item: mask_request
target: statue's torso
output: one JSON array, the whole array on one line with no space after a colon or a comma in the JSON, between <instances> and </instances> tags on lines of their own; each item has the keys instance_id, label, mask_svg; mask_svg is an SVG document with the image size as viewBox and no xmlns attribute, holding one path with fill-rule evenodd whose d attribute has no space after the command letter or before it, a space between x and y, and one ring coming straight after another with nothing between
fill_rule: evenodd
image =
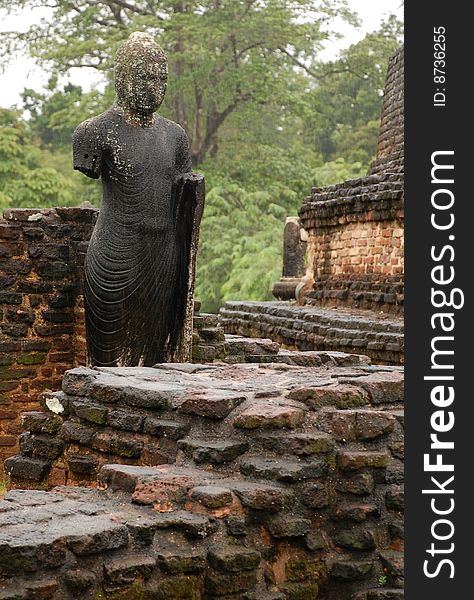
<instances>
[{"instance_id":1,"label":"statue's torso","mask_svg":"<svg viewBox=\"0 0 474 600\"><path fill-rule=\"evenodd\" d=\"M84 148L82 154L76 153L86 166L92 168L102 178L103 198L97 230L107 222L108 227L115 225L120 228L126 226L139 228L140 232L166 229L174 226L173 187L181 174L192 169L190 164L183 166L180 156L183 131L177 124L158 116L150 127L137 127L128 123L120 111L115 107L85 123Z\"/></svg>"}]
</instances>

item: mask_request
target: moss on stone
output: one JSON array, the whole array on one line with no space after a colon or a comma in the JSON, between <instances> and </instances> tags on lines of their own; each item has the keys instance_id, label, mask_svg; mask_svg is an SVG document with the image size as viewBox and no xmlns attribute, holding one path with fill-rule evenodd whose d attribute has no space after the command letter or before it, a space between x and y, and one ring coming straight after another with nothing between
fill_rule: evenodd
<instances>
[{"instance_id":1,"label":"moss on stone","mask_svg":"<svg viewBox=\"0 0 474 600\"><path fill-rule=\"evenodd\" d=\"M338 409L348 409L361 407L367 405L367 399L364 393L358 390L354 390L354 392L348 393L343 393L338 395L336 399L335 403Z\"/></svg>"},{"instance_id":2,"label":"moss on stone","mask_svg":"<svg viewBox=\"0 0 474 600\"><path fill-rule=\"evenodd\" d=\"M11 354L7 354L1 353L0 356L0 366L7 366L11 365L14 361L14 360Z\"/></svg>"},{"instance_id":3,"label":"moss on stone","mask_svg":"<svg viewBox=\"0 0 474 600\"><path fill-rule=\"evenodd\" d=\"M189 576L176 576L174 577L160 580L156 590L149 592L144 596L145 600L201 600L202 596L201 591L201 578Z\"/></svg>"},{"instance_id":4,"label":"moss on stone","mask_svg":"<svg viewBox=\"0 0 474 600\"><path fill-rule=\"evenodd\" d=\"M328 570L326 565L323 561L317 560L293 559L287 562L285 566L285 574L288 582L298 582L308 579L313 583L326 576Z\"/></svg>"},{"instance_id":5,"label":"moss on stone","mask_svg":"<svg viewBox=\"0 0 474 600\"><path fill-rule=\"evenodd\" d=\"M110 593L106 593L100 590L94 598L94 600L147 600L152 598L147 596L143 586L143 582L138 578L131 586L119 591Z\"/></svg>"},{"instance_id":6,"label":"moss on stone","mask_svg":"<svg viewBox=\"0 0 474 600\"><path fill-rule=\"evenodd\" d=\"M318 584L314 583L288 583L280 586L280 590L286 594L287 600L317 600L319 592Z\"/></svg>"},{"instance_id":7,"label":"moss on stone","mask_svg":"<svg viewBox=\"0 0 474 600\"><path fill-rule=\"evenodd\" d=\"M47 354L46 352L35 352L37 353L32 353L19 356L16 360L18 364L30 365L41 364L45 362Z\"/></svg>"}]
</instances>

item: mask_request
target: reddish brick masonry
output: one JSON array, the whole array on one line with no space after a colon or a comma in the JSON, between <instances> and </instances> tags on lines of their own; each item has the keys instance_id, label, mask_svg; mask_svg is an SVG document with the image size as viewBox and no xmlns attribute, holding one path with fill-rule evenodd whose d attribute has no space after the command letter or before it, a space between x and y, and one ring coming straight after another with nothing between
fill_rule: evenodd
<instances>
[{"instance_id":1,"label":"reddish brick masonry","mask_svg":"<svg viewBox=\"0 0 474 600\"><path fill-rule=\"evenodd\" d=\"M92 208L57 208L53 209L7 209L0 221L0 464L7 457L18 452L17 437L21 430L19 414L27 410L38 408L37 399L39 392L47 388L59 389L63 373L68 369L85 362L85 336L81 287L83 259L98 211Z\"/></svg>"}]
</instances>

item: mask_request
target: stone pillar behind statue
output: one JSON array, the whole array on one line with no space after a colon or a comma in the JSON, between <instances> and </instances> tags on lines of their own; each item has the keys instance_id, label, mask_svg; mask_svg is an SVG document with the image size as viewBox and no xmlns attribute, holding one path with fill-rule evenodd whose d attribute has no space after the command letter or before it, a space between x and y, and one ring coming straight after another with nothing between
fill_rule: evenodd
<instances>
[{"instance_id":1,"label":"stone pillar behind statue","mask_svg":"<svg viewBox=\"0 0 474 600\"><path fill-rule=\"evenodd\" d=\"M299 217L288 217L285 225L283 239L283 269L282 276L279 281L274 283L272 287L272 293L274 297L280 300L286 300L295 299L295 292L296 288L306 273L305 257L306 249L306 233L301 227Z\"/></svg>"}]
</instances>

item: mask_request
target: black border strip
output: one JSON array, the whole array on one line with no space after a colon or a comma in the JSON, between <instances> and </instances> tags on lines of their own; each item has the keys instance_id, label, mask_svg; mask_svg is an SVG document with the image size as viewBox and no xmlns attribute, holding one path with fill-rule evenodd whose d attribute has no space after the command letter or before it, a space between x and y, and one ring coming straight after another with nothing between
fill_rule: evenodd
<instances>
[{"instance_id":1,"label":"black border strip","mask_svg":"<svg viewBox=\"0 0 474 600\"><path fill-rule=\"evenodd\" d=\"M471 513L473 480L469 464L474 433L473 394L469 385L474 365L471 339L473 335L470 290L474 236L474 176L471 87L472 75L470 43L473 38L471 21L465 4L434 0L428 3L408 2L405 9L405 144L406 160L405 247L406 259L405 280L406 440L405 597L409 600L464 600L472 595L472 576L469 569L471 532L473 528ZM442 55L434 37L445 28L445 80L435 80L434 61ZM464 293L463 308L433 307L432 289L444 291L448 298L455 288L454 301L458 306ZM431 465L439 460L445 465L453 465L454 471L427 471L424 465L424 454L429 454ZM454 442L454 449L432 449L430 436L437 433L439 441ZM432 161L454 166L454 170L435 170L433 184L431 173ZM433 213L437 224L449 223L452 215L455 220L451 228L438 231L431 221ZM435 202L448 204L452 194L454 201L452 208L444 210L433 208L432 195ZM432 317L437 313L449 314L443 322L446 328L454 323L453 332L442 331L441 317ZM441 91L447 96L443 104L441 95L437 96L439 107L433 104L434 93ZM435 348L454 352L450 354L433 355L432 342ZM447 280L454 273L452 283L434 283L433 278ZM443 305L443 296L439 293L433 301ZM451 377L455 379L423 379L426 377ZM433 157L433 152L454 152ZM455 399L449 403L450 386ZM448 430L442 433L435 430L445 426ZM435 514L435 510L446 511L445 515ZM440 485L450 492L441 494ZM433 359L441 368L432 368ZM433 489L439 492L422 493Z\"/></svg>"}]
</instances>

